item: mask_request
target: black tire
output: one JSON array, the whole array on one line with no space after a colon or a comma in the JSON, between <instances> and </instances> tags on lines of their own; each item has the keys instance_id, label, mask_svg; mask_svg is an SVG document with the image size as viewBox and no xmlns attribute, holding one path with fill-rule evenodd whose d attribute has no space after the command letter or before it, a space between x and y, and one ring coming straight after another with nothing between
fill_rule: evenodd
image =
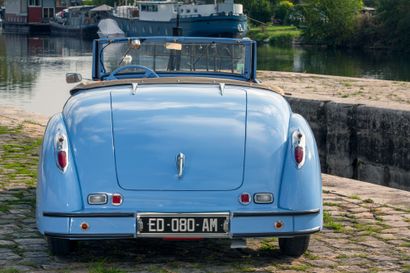
<instances>
[{"instance_id":1,"label":"black tire","mask_svg":"<svg viewBox=\"0 0 410 273\"><path fill-rule=\"evenodd\" d=\"M287 238L279 238L279 245L281 252L285 255L295 257L299 257L305 253L308 248L310 239L310 236L297 236L299 237Z\"/></svg>"},{"instance_id":2,"label":"black tire","mask_svg":"<svg viewBox=\"0 0 410 273\"><path fill-rule=\"evenodd\" d=\"M47 241L49 249L51 253L51 255L56 256L65 256L75 249L76 245L76 241L72 241L67 239L63 239L50 237L47 237Z\"/></svg>"}]
</instances>

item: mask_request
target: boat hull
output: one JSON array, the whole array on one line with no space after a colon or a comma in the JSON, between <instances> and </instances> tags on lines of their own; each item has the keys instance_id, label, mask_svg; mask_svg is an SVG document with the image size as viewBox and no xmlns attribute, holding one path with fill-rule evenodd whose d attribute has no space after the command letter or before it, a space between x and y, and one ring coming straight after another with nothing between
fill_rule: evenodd
<instances>
[{"instance_id":1,"label":"boat hull","mask_svg":"<svg viewBox=\"0 0 410 273\"><path fill-rule=\"evenodd\" d=\"M50 26L51 34L54 35L58 35L80 37L88 39L97 39L98 37L98 26L97 24L87 25L83 25L78 27L66 26L58 23L52 22L50 22Z\"/></svg>"},{"instance_id":2,"label":"boat hull","mask_svg":"<svg viewBox=\"0 0 410 273\"><path fill-rule=\"evenodd\" d=\"M243 15L215 15L209 16L183 18L180 19L180 28L181 26L183 36L198 37L243 37L246 35L248 26L247 23L247 16ZM169 36L173 34L173 29L176 27L177 23L175 19L166 22L152 21L144 21L137 19L132 19L113 16L113 18L128 37L133 36Z\"/></svg>"}]
</instances>

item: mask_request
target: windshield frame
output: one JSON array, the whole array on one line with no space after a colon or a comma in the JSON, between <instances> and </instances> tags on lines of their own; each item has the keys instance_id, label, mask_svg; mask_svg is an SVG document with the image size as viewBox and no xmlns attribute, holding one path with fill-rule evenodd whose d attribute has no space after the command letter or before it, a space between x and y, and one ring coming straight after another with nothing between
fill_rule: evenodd
<instances>
[{"instance_id":1,"label":"windshield frame","mask_svg":"<svg viewBox=\"0 0 410 273\"><path fill-rule=\"evenodd\" d=\"M108 39L106 38L94 40L93 45L93 56L92 79L101 81L106 79L109 74L105 71L104 64L104 48L115 43L128 43L133 40L140 40L142 43L146 41L161 43L173 43L208 44L212 43L221 44L238 44L245 47L245 55L244 74L237 74L218 72L188 72L182 71L155 71L161 77L201 77L222 78L249 81L256 81L256 42L246 38L242 39L224 38L207 38L185 37L128 37L126 38L122 38ZM141 74L139 73L128 73L122 76L124 78L139 78Z\"/></svg>"}]
</instances>

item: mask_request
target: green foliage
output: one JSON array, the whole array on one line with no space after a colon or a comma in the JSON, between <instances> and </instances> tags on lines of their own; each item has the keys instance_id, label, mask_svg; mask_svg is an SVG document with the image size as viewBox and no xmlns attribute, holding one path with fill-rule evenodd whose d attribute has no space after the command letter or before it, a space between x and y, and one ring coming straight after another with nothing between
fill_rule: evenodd
<instances>
[{"instance_id":1,"label":"green foliage","mask_svg":"<svg viewBox=\"0 0 410 273\"><path fill-rule=\"evenodd\" d=\"M293 26L269 26L265 27L257 27L251 28L248 34L250 38L259 42L266 41L273 45L281 45L289 46L292 42L294 38L298 38L301 34L300 30Z\"/></svg>"},{"instance_id":2,"label":"green foliage","mask_svg":"<svg viewBox=\"0 0 410 273\"><path fill-rule=\"evenodd\" d=\"M114 5L117 1L115 0L83 0L83 4L86 5L94 5L98 6L104 4L108 5L113 7Z\"/></svg>"},{"instance_id":3,"label":"green foliage","mask_svg":"<svg viewBox=\"0 0 410 273\"><path fill-rule=\"evenodd\" d=\"M96 263L89 268L89 273L124 273L124 271L123 270L112 267L110 267L106 265L102 262L97 262L99 263Z\"/></svg>"},{"instance_id":4,"label":"green foliage","mask_svg":"<svg viewBox=\"0 0 410 273\"><path fill-rule=\"evenodd\" d=\"M383 40L384 45L402 50L410 50L410 0L397 0L393 1L389 0L378 0L377 7L376 22L378 26L379 37Z\"/></svg>"},{"instance_id":5,"label":"green foliage","mask_svg":"<svg viewBox=\"0 0 410 273\"><path fill-rule=\"evenodd\" d=\"M270 21L273 14L273 9L275 1L263 0L240 0L235 2L240 3L244 5L244 10L248 15L248 16L259 21L266 22Z\"/></svg>"},{"instance_id":6,"label":"green foliage","mask_svg":"<svg viewBox=\"0 0 410 273\"><path fill-rule=\"evenodd\" d=\"M325 210L323 216L324 226L329 229L333 229L336 232L342 232L344 231L344 227L342 224L335 221L330 213L326 211Z\"/></svg>"},{"instance_id":7,"label":"green foliage","mask_svg":"<svg viewBox=\"0 0 410 273\"><path fill-rule=\"evenodd\" d=\"M303 8L304 23L306 28L303 36L306 41L315 43L326 44L332 46L345 46L349 43L355 32L357 26L361 8L363 4L362 0L305 0Z\"/></svg>"},{"instance_id":8,"label":"green foliage","mask_svg":"<svg viewBox=\"0 0 410 273\"><path fill-rule=\"evenodd\" d=\"M0 269L0 273L20 273L21 271L17 269L13 268L3 268L5 269Z\"/></svg>"},{"instance_id":9,"label":"green foliage","mask_svg":"<svg viewBox=\"0 0 410 273\"><path fill-rule=\"evenodd\" d=\"M276 5L275 10L275 19L279 20L282 24L286 23L289 15L294 6L295 5L291 2L286 0L282 1L281 1Z\"/></svg>"}]
</instances>

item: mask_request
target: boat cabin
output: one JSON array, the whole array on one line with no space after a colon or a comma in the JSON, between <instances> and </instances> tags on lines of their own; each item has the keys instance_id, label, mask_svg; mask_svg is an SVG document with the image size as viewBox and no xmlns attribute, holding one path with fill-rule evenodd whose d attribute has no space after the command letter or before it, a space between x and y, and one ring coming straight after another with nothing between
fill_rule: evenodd
<instances>
[{"instance_id":1,"label":"boat cabin","mask_svg":"<svg viewBox=\"0 0 410 273\"><path fill-rule=\"evenodd\" d=\"M243 14L243 6L240 4L234 4L233 0L218 1L214 0L209 1L205 0L192 2L186 0L182 5L179 1L169 0L157 1L153 0L151 1L136 1L135 6L118 6L114 14L119 17L130 18L137 18L142 21L158 21L167 22L179 16L185 18L218 15L239 15Z\"/></svg>"}]
</instances>

